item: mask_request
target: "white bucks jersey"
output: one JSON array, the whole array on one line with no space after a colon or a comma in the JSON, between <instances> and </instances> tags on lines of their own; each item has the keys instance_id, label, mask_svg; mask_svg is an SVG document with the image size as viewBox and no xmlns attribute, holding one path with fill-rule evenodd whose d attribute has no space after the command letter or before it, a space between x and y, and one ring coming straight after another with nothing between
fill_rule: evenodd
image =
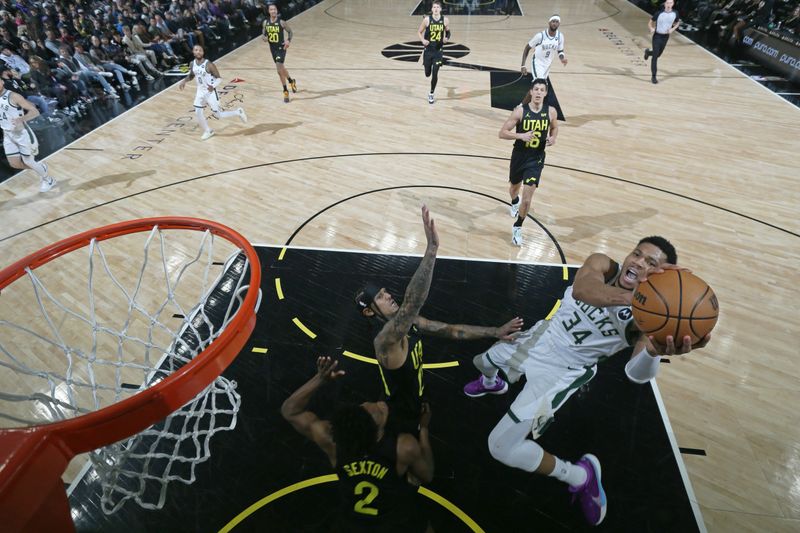
<instances>
[{"instance_id":1,"label":"white bucks jersey","mask_svg":"<svg viewBox=\"0 0 800 533\"><path fill-rule=\"evenodd\" d=\"M208 60L204 60L201 64L197 64L196 60L192 60L192 72L197 81L198 89L202 88L205 89L214 82L215 78L212 74L207 71Z\"/></svg>"},{"instance_id":2,"label":"white bucks jersey","mask_svg":"<svg viewBox=\"0 0 800 533\"><path fill-rule=\"evenodd\" d=\"M563 34L557 30L555 36L550 37L547 30L545 30L536 35L529 41L529 45L534 51L532 61L532 73L535 78L546 78L548 74L554 57L558 55L559 51L563 51L564 47L564 39Z\"/></svg>"},{"instance_id":3,"label":"white bucks jersey","mask_svg":"<svg viewBox=\"0 0 800 533\"><path fill-rule=\"evenodd\" d=\"M13 121L15 119L23 116L24 112L21 107L14 105L10 100L12 92L6 89L1 96L0 94L0 128L7 131L12 131L21 129L20 125L15 125Z\"/></svg>"},{"instance_id":4,"label":"white bucks jersey","mask_svg":"<svg viewBox=\"0 0 800 533\"><path fill-rule=\"evenodd\" d=\"M558 310L552 318L544 336L549 336L554 345L560 348L559 353L566 355L572 364L579 364L583 366L593 365L602 358L610 356L630 346L627 333L629 326L633 320L631 306L598 307L579 301L573 297L573 287L569 286L565 292ZM609 284L617 280L618 273Z\"/></svg>"}]
</instances>

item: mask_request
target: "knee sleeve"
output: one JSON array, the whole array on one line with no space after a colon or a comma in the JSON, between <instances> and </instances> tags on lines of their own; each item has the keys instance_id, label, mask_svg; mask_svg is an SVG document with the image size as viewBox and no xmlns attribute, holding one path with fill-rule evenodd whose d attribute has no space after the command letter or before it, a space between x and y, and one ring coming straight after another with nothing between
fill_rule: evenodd
<instances>
[{"instance_id":1,"label":"knee sleeve","mask_svg":"<svg viewBox=\"0 0 800 533\"><path fill-rule=\"evenodd\" d=\"M534 472L540 465L544 455L544 450L539 444L527 437L530 432L530 421L514 422L507 413L490 434L488 440L489 450L492 457L504 464L530 472Z\"/></svg>"}]
</instances>

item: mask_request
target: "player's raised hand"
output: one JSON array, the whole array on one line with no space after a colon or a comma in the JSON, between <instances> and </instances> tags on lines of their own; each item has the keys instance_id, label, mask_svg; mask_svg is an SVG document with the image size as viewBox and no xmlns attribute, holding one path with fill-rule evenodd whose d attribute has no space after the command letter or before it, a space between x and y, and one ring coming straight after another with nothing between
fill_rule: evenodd
<instances>
[{"instance_id":1,"label":"player's raised hand","mask_svg":"<svg viewBox=\"0 0 800 533\"><path fill-rule=\"evenodd\" d=\"M523 325L523 319L520 317L516 317L496 329L497 330L495 337L501 340L509 341L515 339L515 334L520 331Z\"/></svg>"},{"instance_id":2,"label":"player's raised hand","mask_svg":"<svg viewBox=\"0 0 800 533\"><path fill-rule=\"evenodd\" d=\"M322 356L317 358L317 374L323 382L332 381L345 374L345 370L336 370L338 364L338 360L335 360L328 356Z\"/></svg>"},{"instance_id":3,"label":"player's raised hand","mask_svg":"<svg viewBox=\"0 0 800 533\"><path fill-rule=\"evenodd\" d=\"M673 264L666 263L647 270L642 278L639 279L639 283L643 283L647 281L647 277L654 274L658 274L662 273L667 270L675 270L687 272L692 273L691 269L683 266L680 266Z\"/></svg>"},{"instance_id":4,"label":"player's raised hand","mask_svg":"<svg viewBox=\"0 0 800 533\"><path fill-rule=\"evenodd\" d=\"M428 248L438 249L439 239L434 220L430 217L430 212L427 206L423 204L422 209L422 215Z\"/></svg>"}]
</instances>

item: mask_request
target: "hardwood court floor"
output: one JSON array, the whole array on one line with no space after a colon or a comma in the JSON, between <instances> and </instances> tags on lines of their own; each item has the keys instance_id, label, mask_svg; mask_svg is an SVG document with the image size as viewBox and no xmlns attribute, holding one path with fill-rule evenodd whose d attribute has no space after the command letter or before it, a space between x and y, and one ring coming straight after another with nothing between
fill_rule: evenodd
<instances>
[{"instance_id":1,"label":"hardwood court floor","mask_svg":"<svg viewBox=\"0 0 800 533\"><path fill-rule=\"evenodd\" d=\"M648 45L647 16L624 0L520 2L525 17L451 17L453 40L470 48L460 62L515 70L525 43L554 11L560 12L570 65L554 65L551 76L567 118L553 147L535 201L535 216L560 245L567 263L579 263L591 252L602 251L621 259L641 236L660 232L677 244L680 260L713 286L721 303L721 318L709 347L663 367L658 380L679 446L705 450L706 455L683 457L709 531L793 531L800 528L800 454L799 370L797 363L796 264L800 259L796 152L799 111L681 36L674 34L660 62L660 84L654 87L640 53ZM428 88L421 65L389 59L380 54L383 47L415 40L419 18L409 16L416 2L327 1L290 20L296 34L286 64L301 89L288 106L282 103L276 74L262 42L254 41L217 62L226 80L234 80L222 102L241 100L251 118L246 126L233 119L216 124L217 136L201 144L191 113L193 86L182 92L172 88L47 159L60 187L42 196L32 173L26 172L0 186L0 253L7 262L62 237L112 221L163 214L199 216L230 224L255 242L377 251L420 254L424 246L417 208L428 202L440 227L442 255L561 263L559 248L542 228L527 221L523 249L511 246L506 177L511 144L496 137L508 112L490 108L489 72L444 66L433 106L424 101Z\"/></svg>"}]
</instances>

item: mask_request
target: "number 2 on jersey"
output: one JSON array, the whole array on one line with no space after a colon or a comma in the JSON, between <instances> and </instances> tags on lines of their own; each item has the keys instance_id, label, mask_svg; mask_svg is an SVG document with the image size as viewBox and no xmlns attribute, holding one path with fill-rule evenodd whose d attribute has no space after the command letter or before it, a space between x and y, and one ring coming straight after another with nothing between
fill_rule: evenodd
<instances>
[{"instance_id":1,"label":"number 2 on jersey","mask_svg":"<svg viewBox=\"0 0 800 533\"><path fill-rule=\"evenodd\" d=\"M375 485L367 481L361 481L356 486L353 493L358 496L362 495L367 490L369 491L366 495L355 503L354 508L355 512L362 514L373 516L378 516L378 509L372 507L368 507L375 499L378 495L379 491Z\"/></svg>"}]
</instances>

